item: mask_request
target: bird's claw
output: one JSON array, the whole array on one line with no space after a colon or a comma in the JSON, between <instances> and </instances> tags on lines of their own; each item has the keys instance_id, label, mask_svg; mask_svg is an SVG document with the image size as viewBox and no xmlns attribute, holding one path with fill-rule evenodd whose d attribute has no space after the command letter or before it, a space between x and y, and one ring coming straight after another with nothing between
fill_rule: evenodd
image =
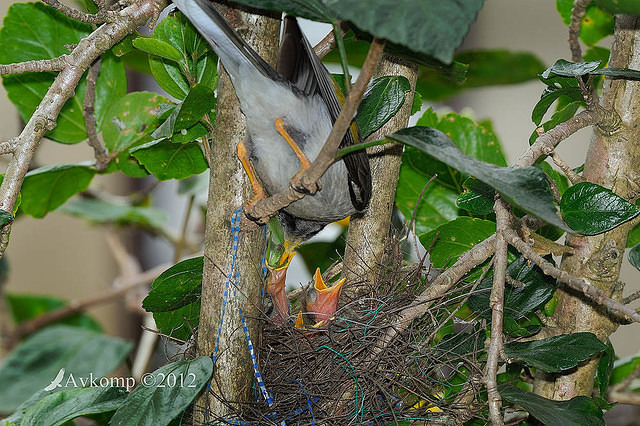
<instances>
[{"instance_id":1,"label":"bird's claw","mask_svg":"<svg viewBox=\"0 0 640 426\"><path fill-rule=\"evenodd\" d=\"M301 170L291 179L290 184L291 188L295 191L302 194L309 195L313 195L322 189L322 184L320 180L314 182L308 183L303 181L301 174L304 170Z\"/></svg>"}]
</instances>

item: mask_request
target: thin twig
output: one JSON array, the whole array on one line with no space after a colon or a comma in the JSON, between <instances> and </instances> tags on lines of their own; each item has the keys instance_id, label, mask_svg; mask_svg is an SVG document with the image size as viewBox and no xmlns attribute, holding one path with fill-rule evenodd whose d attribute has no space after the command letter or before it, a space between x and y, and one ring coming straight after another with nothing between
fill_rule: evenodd
<instances>
[{"instance_id":1,"label":"thin twig","mask_svg":"<svg viewBox=\"0 0 640 426\"><path fill-rule=\"evenodd\" d=\"M622 303L626 305L638 299L640 299L640 290L637 290L637 291L631 294L623 299Z\"/></svg>"},{"instance_id":2,"label":"thin twig","mask_svg":"<svg viewBox=\"0 0 640 426\"><path fill-rule=\"evenodd\" d=\"M374 39L358 78L350 91L339 115L322 149L309 168L293 178L291 184L288 189L258 202L249 213L261 222L265 222L274 214L281 209L302 198L314 188L324 173L335 161L339 146L346 132L350 126L366 88L381 58L385 44L384 40ZM299 192L295 188L302 189Z\"/></svg>"},{"instance_id":3,"label":"thin twig","mask_svg":"<svg viewBox=\"0 0 640 426\"><path fill-rule=\"evenodd\" d=\"M515 231L509 229L504 232L508 242L516 248L526 258L539 266L544 274L551 276L572 289L581 292L587 296L597 304L602 306L611 312L630 317L634 322L640 322L640 314L632 308L612 299L603 291L593 286L584 279L573 276L555 266L536 253L533 249L520 238Z\"/></svg>"},{"instance_id":4,"label":"thin twig","mask_svg":"<svg viewBox=\"0 0 640 426\"><path fill-rule=\"evenodd\" d=\"M581 48L579 42L579 36L582 20L586 12L586 8L591 2L591 0L575 0L571 14L571 20L569 26L569 38L568 40L572 55L572 62L582 62L583 60Z\"/></svg>"},{"instance_id":5,"label":"thin twig","mask_svg":"<svg viewBox=\"0 0 640 426\"><path fill-rule=\"evenodd\" d=\"M32 60L23 62L0 65L0 75L19 74L29 72L37 72L60 71L64 69L68 64L68 55L65 54L58 57L50 59Z\"/></svg>"},{"instance_id":6,"label":"thin twig","mask_svg":"<svg viewBox=\"0 0 640 426\"><path fill-rule=\"evenodd\" d=\"M594 125L604 126L605 130L609 132L614 131L619 126L620 120L616 113L597 106L594 110L588 110L582 111L569 120L540 135L514 165L514 167L524 167L532 165L541 155L549 155L559 143L577 131L583 128Z\"/></svg>"},{"instance_id":7,"label":"thin twig","mask_svg":"<svg viewBox=\"0 0 640 426\"><path fill-rule=\"evenodd\" d=\"M72 8L63 4L57 0L41 0L45 3L69 17L77 20L83 22L95 24L101 24L113 21L118 18L119 14L115 11L100 10L97 14L88 14Z\"/></svg>"},{"instance_id":8,"label":"thin twig","mask_svg":"<svg viewBox=\"0 0 640 426\"><path fill-rule=\"evenodd\" d=\"M158 13L166 6L166 0L140 0L123 10L116 21L102 26L80 41L78 48L68 55L67 60L68 64L57 76L21 133L16 139L16 149L12 158L7 167L5 176L0 187L0 209L12 212L25 176L29 168L35 151L40 141L46 132L54 128L59 114L66 101L74 95L75 89L87 68L99 57L114 45ZM0 256L3 255L8 244L11 227L10 223L3 226L0 230Z\"/></svg>"},{"instance_id":9,"label":"thin twig","mask_svg":"<svg viewBox=\"0 0 640 426\"><path fill-rule=\"evenodd\" d=\"M487 360L485 378L488 396L489 418L493 425L504 425L501 413L502 400L497 388L497 381L498 363L503 347L502 333L504 308L504 294L508 260L507 255L508 245L503 232L510 227L510 214L508 205L497 195L493 210L496 215L496 229L493 284L490 299L490 306L492 310L491 335L489 347L487 351Z\"/></svg>"},{"instance_id":10,"label":"thin twig","mask_svg":"<svg viewBox=\"0 0 640 426\"><path fill-rule=\"evenodd\" d=\"M317 56L321 59L329 53L334 49L337 48L337 44L335 36L333 29L318 43L314 46L314 50ZM343 37L349 29L347 22L341 20L339 27L340 31L340 35Z\"/></svg>"},{"instance_id":11,"label":"thin twig","mask_svg":"<svg viewBox=\"0 0 640 426\"><path fill-rule=\"evenodd\" d=\"M100 140L97 134L95 110L96 88L96 83L101 67L101 61L99 58L89 69L86 79L86 84L85 95L83 105L83 115L88 138L87 143L93 148L96 161L96 168L100 171L105 171L110 162L110 158L105 147Z\"/></svg>"},{"instance_id":12,"label":"thin twig","mask_svg":"<svg viewBox=\"0 0 640 426\"><path fill-rule=\"evenodd\" d=\"M558 155L556 151L549 152L549 155L553 161L562 171L572 184L580 183L583 179Z\"/></svg>"}]
</instances>

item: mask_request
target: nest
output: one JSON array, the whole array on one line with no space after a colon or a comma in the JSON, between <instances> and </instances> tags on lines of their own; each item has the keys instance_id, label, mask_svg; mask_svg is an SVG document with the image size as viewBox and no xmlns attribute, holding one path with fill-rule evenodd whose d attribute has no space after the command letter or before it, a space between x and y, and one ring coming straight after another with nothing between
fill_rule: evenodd
<instances>
[{"instance_id":1,"label":"nest","mask_svg":"<svg viewBox=\"0 0 640 426\"><path fill-rule=\"evenodd\" d=\"M477 379L482 375L475 357L484 344L485 336L479 324L461 322L455 316L456 310L467 298L472 284L462 283L433 304L427 313L389 340L387 332L399 321L398 314L413 302L426 285L426 272L418 265L398 265L394 268L388 268L375 280L381 284L370 286L368 296L348 301L325 329L301 329L290 326L265 328L259 346L259 366L266 386L274 399L271 405L266 403L255 385L256 402L232 406L243 414L236 419L213 420L214 424L278 425L310 425L460 424L472 418L480 409L480 386ZM444 335L444 327L454 328L457 333Z\"/></svg>"}]
</instances>

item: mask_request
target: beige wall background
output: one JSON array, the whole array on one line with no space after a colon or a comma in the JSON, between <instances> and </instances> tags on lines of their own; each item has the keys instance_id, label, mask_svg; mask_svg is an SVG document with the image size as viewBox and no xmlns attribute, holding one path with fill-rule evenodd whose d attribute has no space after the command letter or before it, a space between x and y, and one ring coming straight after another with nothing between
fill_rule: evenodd
<instances>
[{"instance_id":1,"label":"beige wall background","mask_svg":"<svg viewBox=\"0 0 640 426\"><path fill-rule=\"evenodd\" d=\"M106 244L104 231L89 225L83 221L53 213L41 221L25 217L15 223L8 254L11 270L7 291L55 295L62 297L85 298L109 287L117 272ZM567 30L555 11L555 1L507 0L488 0L465 43L465 48L502 48L534 52L549 65L559 58L568 58ZM456 110L468 106L477 119L491 118L510 161L515 160L528 145L528 138L534 127L529 116L543 88L540 82L533 82L507 87L477 89L469 91L452 101L448 106ZM59 164L85 160L92 157L91 150L83 144L69 147L44 140L36 156L39 164ZM91 310L109 333L122 334L129 323L129 317L118 302ZM0 140L5 140L19 133L21 123L12 105L7 101L5 91L0 87ZM611 338L620 357L638 352L640 325L635 324L621 329ZM589 139L589 131L582 131L563 144L559 151L566 161L575 166L581 164ZM626 294L638 287L638 275L625 259L622 279L628 284ZM4 15L11 1L0 0L0 16ZM103 185L121 185L106 180Z\"/></svg>"}]
</instances>

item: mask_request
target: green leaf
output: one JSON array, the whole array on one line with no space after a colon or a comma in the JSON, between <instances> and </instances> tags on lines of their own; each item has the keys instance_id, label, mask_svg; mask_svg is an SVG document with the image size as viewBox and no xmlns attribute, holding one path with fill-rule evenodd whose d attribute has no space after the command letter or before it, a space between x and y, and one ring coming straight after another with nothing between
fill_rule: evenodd
<instances>
[{"instance_id":1,"label":"green leaf","mask_svg":"<svg viewBox=\"0 0 640 426\"><path fill-rule=\"evenodd\" d=\"M143 301L142 307L149 312L163 312L175 310L184 306L190 304L199 299L201 293L201 289L203 269L203 256L185 260L174 265L165 271L153 281L150 292Z\"/></svg>"},{"instance_id":2,"label":"green leaf","mask_svg":"<svg viewBox=\"0 0 640 426\"><path fill-rule=\"evenodd\" d=\"M67 306L67 301L53 297L24 294L6 293L5 296L14 321L17 324L33 319L44 314ZM78 326L98 332L103 330L97 321L87 314L83 313L79 313L55 322L57 323Z\"/></svg>"},{"instance_id":3,"label":"green leaf","mask_svg":"<svg viewBox=\"0 0 640 426\"><path fill-rule=\"evenodd\" d=\"M544 63L534 54L526 52L519 52L498 49L494 50L471 50L458 53L454 56L454 60L469 65L464 82L454 81L433 70L421 67L419 71L416 89L425 99L436 100L447 98L463 90L473 88L499 85L516 84L535 79L545 68Z\"/></svg>"},{"instance_id":4,"label":"green leaf","mask_svg":"<svg viewBox=\"0 0 640 426\"><path fill-rule=\"evenodd\" d=\"M596 70L600 66L601 62L600 61L590 62L573 62L562 59L560 59L542 73L542 78L548 78L553 76L576 77L589 74Z\"/></svg>"},{"instance_id":5,"label":"green leaf","mask_svg":"<svg viewBox=\"0 0 640 426\"><path fill-rule=\"evenodd\" d=\"M394 116L404 103L406 97L406 93L411 90L411 86L409 82L405 77L399 76L376 77L367 89L359 106L356 121L360 129L363 138L365 138L385 124L390 118Z\"/></svg>"},{"instance_id":6,"label":"green leaf","mask_svg":"<svg viewBox=\"0 0 640 426\"><path fill-rule=\"evenodd\" d=\"M451 140L447 135L435 129L424 127L414 127L401 130L388 137L392 140L413 146L454 168L473 176L496 189L506 200L527 212L535 215L549 223L563 229L568 230L567 226L557 216L552 194L543 172L534 167L519 168L517 169L497 166L477 160L464 154Z\"/></svg>"},{"instance_id":7,"label":"green leaf","mask_svg":"<svg viewBox=\"0 0 640 426\"><path fill-rule=\"evenodd\" d=\"M207 356L202 356L192 360L174 362L164 366L145 377L141 383L127 398L111 419L110 424L115 425L124 424L147 425L165 425L184 411L196 397L204 386L208 383L213 371L213 363L211 358Z\"/></svg>"},{"instance_id":8,"label":"green leaf","mask_svg":"<svg viewBox=\"0 0 640 426\"><path fill-rule=\"evenodd\" d=\"M495 233L495 222L468 217L460 217L450 222L440 226L434 230L425 234L419 235L420 241L424 247L432 246L430 253L430 260L436 268L440 268L452 265L457 259L460 256L472 248L478 243Z\"/></svg>"},{"instance_id":9,"label":"green leaf","mask_svg":"<svg viewBox=\"0 0 640 426\"><path fill-rule=\"evenodd\" d=\"M553 180L557 187L560 195L563 195L569 187L569 182L566 176L562 173L554 169L550 164L545 161L542 161L534 165L542 169L549 178Z\"/></svg>"},{"instance_id":10,"label":"green leaf","mask_svg":"<svg viewBox=\"0 0 640 426\"><path fill-rule=\"evenodd\" d=\"M600 357L596 373L595 382L601 397L606 397L609 385L609 384L614 366L615 358L615 353L614 348L610 340L607 338L606 348Z\"/></svg>"},{"instance_id":11,"label":"green leaf","mask_svg":"<svg viewBox=\"0 0 640 426\"><path fill-rule=\"evenodd\" d=\"M546 275L535 265L529 262L522 255L509 265L507 271L512 278L525 286L516 288L509 285L505 287L504 304L504 318L518 321L530 313L534 312L550 300L556 288L555 280ZM471 296L467 302L470 309L483 318L491 318L490 303L490 293L493 282L493 277L489 276L478 285L476 293Z\"/></svg>"},{"instance_id":12,"label":"green leaf","mask_svg":"<svg viewBox=\"0 0 640 426\"><path fill-rule=\"evenodd\" d=\"M621 14L636 15L640 15L640 3L637 2L637 0L596 0L597 6L602 9L613 14Z\"/></svg>"},{"instance_id":13,"label":"green leaf","mask_svg":"<svg viewBox=\"0 0 640 426\"><path fill-rule=\"evenodd\" d=\"M43 3L13 3L9 9L0 32L0 63L5 64L34 60L51 59L70 52L64 46L76 44L93 30L91 25L70 18ZM9 98L16 107L23 121L28 121L53 82L57 74L53 72L44 73L27 73L1 76ZM82 111L86 82L83 78L75 90L75 95L66 102L59 115L55 129L46 133L46 137L62 143L77 143L87 138Z\"/></svg>"},{"instance_id":14,"label":"green leaf","mask_svg":"<svg viewBox=\"0 0 640 426\"><path fill-rule=\"evenodd\" d=\"M466 359L484 349L484 333L470 332L472 333L455 333L446 335L434 348L433 356L437 358L442 363L451 363Z\"/></svg>"},{"instance_id":15,"label":"green leaf","mask_svg":"<svg viewBox=\"0 0 640 426\"><path fill-rule=\"evenodd\" d=\"M166 227L167 217L165 212L151 207L142 207L111 203L105 201L89 199L80 198L71 200L59 209L59 211L71 215L84 218L92 222L101 224L108 223L120 225L133 225L155 229L162 229Z\"/></svg>"},{"instance_id":16,"label":"green leaf","mask_svg":"<svg viewBox=\"0 0 640 426\"><path fill-rule=\"evenodd\" d=\"M572 118L580 107L584 107L585 105L584 101L578 100L569 103L559 108L552 116L550 120L542 124L541 128L542 127L545 133L546 132L552 129L557 126L557 125L567 121ZM532 133L529 140L530 146L535 142L539 135L536 128Z\"/></svg>"},{"instance_id":17,"label":"green leaf","mask_svg":"<svg viewBox=\"0 0 640 426\"><path fill-rule=\"evenodd\" d=\"M621 382L626 379L631 375L634 374L637 369L640 368L640 356L636 355L627 357L614 361L613 371L611 373L611 378L609 384L614 385Z\"/></svg>"},{"instance_id":18,"label":"green leaf","mask_svg":"<svg viewBox=\"0 0 640 426\"><path fill-rule=\"evenodd\" d=\"M574 230L585 235L595 235L612 229L638 215L640 210L610 190L598 185L587 182L581 182L567 189L562 198L560 208L565 222Z\"/></svg>"},{"instance_id":19,"label":"green leaf","mask_svg":"<svg viewBox=\"0 0 640 426\"><path fill-rule=\"evenodd\" d=\"M172 179L183 179L203 172L208 168L208 164L205 158L202 150L199 144L195 142L191 142L186 144L174 144L168 139L151 142L132 149L131 153L147 170L155 175L158 180L162 181Z\"/></svg>"},{"instance_id":20,"label":"green leaf","mask_svg":"<svg viewBox=\"0 0 640 426\"><path fill-rule=\"evenodd\" d=\"M575 367L581 362L587 360L593 355L603 352L607 346L599 340L594 334L585 332L578 333L555 336L539 340L524 342L511 342L504 345L505 352L509 358L514 358L523 361L528 365L550 373L555 373Z\"/></svg>"},{"instance_id":21,"label":"green leaf","mask_svg":"<svg viewBox=\"0 0 640 426\"><path fill-rule=\"evenodd\" d=\"M153 316L157 326L160 331L168 336L186 341L190 338L194 329L198 327L200 311L201 304L199 299L197 301L172 311L164 312L154 312Z\"/></svg>"},{"instance_id":22,"label":"green leaf","mask_svg":"<svg viewBox=\"0 0 640 426\"><path fill-rule=\"evenodd\" d=\"M640 243L639 243L634 246L631 249L628 254L628 258L630 263L637 269L640 270Z\"/></svg>"},{"instance_id":23,"label":"green leaf","mask_svg":"<svg viewBox=\"0 0 640 426\"><path fill-rule=\"evenodd\" d=\"M556 401L547 399L509 384L498 384L498 391L503 398L511 403L522 407L534 417L545 425L554 426L560 425L567 426L604 426L603 414L601 409L595 405L592 399L584 396L578 396L566 401Z\"/></svg>"},{"instance_id":24,"label":"green leaf","mask_svg":"<svg viewBox=\"0 0 640 426\"><path fill-rule=\"evenodd\" d=\"M165 98L154 93L148 92L132 92L114 102L108 112L106 120L103 126L103 137L106 147L112 155L121 153L136 145L146 142L153 131L159 124L158 115L162 104L168 102Z\"/></svg>"},{"instance_id":25,"label":"green leaf","mask_svg":"<svg viewBox=\"0 0 640 426\"><path fill-rule=\"evenodd\" d=\"M121 388L109 386L105 387L91 387L68 390L47 395L36 404L26 410L20 424L27 425L45 424L52 426L61 425L77 417L114 411L124 402L128 392Z\"/></svg>"},{"instance_id":26,"label":"green leaf","mask_svg":"<svg viewBox=\"0 0 640 426\"><path fill-rule=\"evenodd\" d=\"M0 382L4 384L0 389L0 412L11 412L23 401L50 384L63 368L65 373L63 387L75 387L68 380L69 375L73 374L78 385L79 378L102 377L114 371L121 363L131 348L131 344L123 340L81 328L62 325L55 325L46 328L27 338L12 351L0 367Z\"/></svg>"},{"instance_id":27,"label":"green leaf","mask_svg":"<svg viewBox=\"0 0 640 426\"><path fill-rule=\"evenodd\" d=\"M552 104L561 97L565 96L575 101L584 100L577 85L577 81L573 78L555 77L557 78L545 79L541 79L548 84L546 88L543 92L540 99L532 111L532 121L539 126L544 116Z\"/></svg>"},{"instance_id":28,"label":"green leaf","mask_svg":"<svg viewBox=\"0 0 640 426\"><path fill-rule=\"evenodd\" d=\"M598 7L597 2L593 2L587 6L585 15L582 19L580 31L580 39L589 46L592 46L600 40L608 35L613 34L614 25L613 18L611 14ZM573 7L573 0L556 0L556 7L562 18L565 25L570 25L571 14Z\"/></svg>"},{"instance_id":29,"label":"green leaf","mask_svg":"<svg viewBox=\"0 0 640 426\"><path fill-rule=\"evenodd\" d=\"M463 2L452 0L399 0L391 6L386 0L370 0L366 2L358 0L324 0L324 6L319 2L308 2L284 0L240 0L239 3L254 7L287 13L312 19L328 22L340 20L348 20L358 28L375 36L406 47L416 52L427 54L446 64L452 63L454 50L460 45L470 26L474 21L483 4L482 0L470 0Z\"/></svg>"},{"instance_id":30,"label":"green leaf","mask_svg":"<svg viewBox=\"0 0 640 426\"><path fill-rule=\"evenodd\" d=\"M626 68L604 68L596 70L591 74L598 75L602 75L607 76L613 78L618 78L636 80L640 80L640 71Z\"/></svg>"},{"instance_id":31,"label":"green leaf","mask_svg":"<svg viewBox=\"0 0 640 426\"><path fill-rule=\"evenodd\" d=\"M629 248L633 247L639 243L640 243L640 224L638 224L632 228L628 233L626 247Z\"/></svg>"},{"instance_id":32,"label":"green leaf","mask_svg":"<svg viewBox=\"0 0 640 426\"><path fill-rule=\"evenodd\" d=\"M117 100L125 96L127 92L127 81L124 62L109 51L102 55L100 70L96 85L95 114L99 131L101 129L107 117L108 110Z\"/></svg>"},{"instance_id":33,"label":"green leaf","mask_svg":"<svg viewBox=\"0 0 640 426\"><path fill-rule=\"evenodd\" d=\"M5 225L6 224L11 222L15 219L12 213L4 210L0 210L0 227Z\"/></svg>"},{"instance_id":34,"label":"green leaf","mask_svg":"<svg viewBox=\"0 0 640 426\"><path fill-rule=\"evenodd\" d=\"M180 108L180 112L178 116L174 128L175 132L190 128L202 119L206 115L210 113L215 108L216 100L213 89L202 84L198 84L190 89L189 93L182 103Z\"/></svg>"},{"instance_id":35,"label":"green leaf","mask_svg":"<svg viewBox=\"0 0 640 426\"><path fill-rule=\"evenodd\" d=\"M183 57L179 50L175 48L165 41L147 37L139 37L132 41L134 47L147 53L177 62L179 62Z\"/></svg>"},{"instance_id":36,"label":"green leaf","mask_svg":"<svg viewBox=\"0 0 640 426\"><path fill-rule=\"evenodd\" d=\"M38 168L26 174L21 190L22 200L20 208L23 212L36 218L42 218L49 212L54 210L63 204L72 196L87 189L96 171L88 166L78 165L64 165Z\"/></svg>"},{"instance_id":37,"label":"green leaf","mask_svg":"<svg viewBox=\"0 0 640 426\"><path fill-rule=\"evenodd\" d=\"M459 208L465 209L475 216L481 216L488 215L493 213L495 190L490 186L474 178L470 177L463 184L465 191L457 197L456 204Z\"/></svg>"},{"instance_id":38,"label":"green leaf","mask_svg":"<svg viewBox=\"0 0 640 426\"><path fill-rule=\"evenodd\" d=\"M217 58L206 41L200 36L193 26L184 16L180 15L171 15L161 21L155 29L152 39L163 42L175 49L181 57L178 61L155 56L149 56L149 65L153 76L161 87L171 95L179 99L184 99L192 86L191 82L198 83L210 88L215 87Z\"/></svg>"},{"instance_id":39,"label":"green leaf","mask_svg":"<svg viewBox=\"0 0 640 426\"><path fill-rule=\"evenodd\" d=\"M504 317L503 332L508 335L514 337L529 337L539 333L543 326L543 324L535 313L530 313L517 320L512 317Z\"/></svg>"}]
</instances>

